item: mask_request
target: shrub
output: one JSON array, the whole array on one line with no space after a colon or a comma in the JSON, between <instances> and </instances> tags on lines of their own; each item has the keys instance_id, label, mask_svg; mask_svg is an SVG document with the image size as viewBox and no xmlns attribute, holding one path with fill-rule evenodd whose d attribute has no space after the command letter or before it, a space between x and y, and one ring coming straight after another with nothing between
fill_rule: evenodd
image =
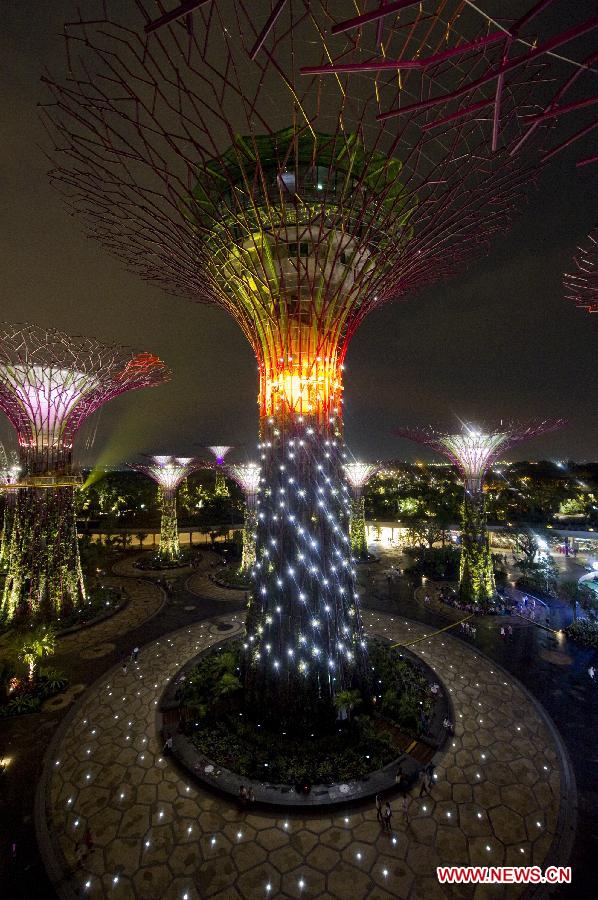
<instances>
[{"instance_id":1,"label":"shrub","mask_svg":"<svg viewBox=\"0 0 598 900\"><path fill-rule=\"evenodd\" d=\"M598 622L578 619L567 628L565 633L570 639L586 647L593 648L598 648Z\"/></svg>"}]
</instances>

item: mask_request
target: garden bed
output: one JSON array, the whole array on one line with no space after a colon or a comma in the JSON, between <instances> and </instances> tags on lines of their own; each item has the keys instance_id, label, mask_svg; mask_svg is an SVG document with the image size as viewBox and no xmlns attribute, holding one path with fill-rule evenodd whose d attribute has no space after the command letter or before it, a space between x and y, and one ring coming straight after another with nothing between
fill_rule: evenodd
<instances>
[{"instance_id":1,"label":"garden bed","mask_svg":"<svg viewBox=\"0 0 598 900\"><path fill-rule=\"evenodd\" d=\"M235 566L230 566L218 570L212 577L213 581L223 587L234 589L247 591L252 589L253 585L253 579L250 573L241 573Z\"/></svg>"},{"instance_id":2,"label":"garden bed","mask_svg":"<svg viewBox=\"0 0 598 900\"><path fill-rule=\"evenodd\" d=\"M166 737L173 736L173 752L182 764L195 774L229 793L236 793L241 783L255 788L256 799L269 803L288 803L290 793L304 796L313 792L315 802L342 802L393 786L399 760L405 773L413 775L419 770L419 763L405 756L405 750L417 744L421 759L430 760L447 737L441 722L451 712L446 692L431 693L430 687L437 679L433 671L417 658L393 652L381 641L370 641L369 660L375 670L375 691L368 702L357 699L350 720L338 721L323 733L290 734L258 720L245 705L243 688L238 677L241 643L233 639L210 649L188 664L167 690L160 708L169 726L165 730Z\"/></svg>"},{"instance_id":3,"label":"garden bed","mask_svg":"<svg viewBox=\"0 0 598 900\"><path fill-rule=\"evenodd\" d=\"M31 684L24 679L13 678L9 684L9 692L4 702L0 703L0 718L6 718L38 712L44 701L64 691L69 683L67 679L59 673L53 670L48 670Z\"/></svg>"},{"instance_id":4,"label":"garden bed","mask_svg":"<svg viewBox=\"0 0 598 900\"><path fill-rule=\"evenodd\" d=\"M168 562L162 561L157 554L153 553L147 556L144 555L134 562L135 568L148 571L166 571L187 568L193 565L193 562L197 555L197 551L193 550L182 550L179 559Z\"/></svg>"}]
</instances>

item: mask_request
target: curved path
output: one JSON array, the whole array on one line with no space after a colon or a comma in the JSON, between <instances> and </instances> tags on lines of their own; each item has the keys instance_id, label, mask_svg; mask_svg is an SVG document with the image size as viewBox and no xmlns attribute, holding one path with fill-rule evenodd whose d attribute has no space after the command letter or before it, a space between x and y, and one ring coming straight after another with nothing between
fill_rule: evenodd
<instances>
[{"instance_id":1,"label":"curved path","mask_svg":"<svg viewBox=\"0 0 598 900\"><path fill-rule=\"evenodd\" d=\"M104 585L125 588L129 596L129 601L123 609L101 622L68 634L59 639L58 653L65 654L79 653L84 659L109 654L114 648L113 640L138 627L159 612L165 601L164 591L158 586L141 578L128 578L110 576L102 579Z\"/></svg>"},{"instance_id":2,"label":"curved path","mask_svg":"<svg viewBox=\"0 0 598 900\"><path fill-rule=\"evenodd\" d=\"M405 643L420 639L410 647L435 668L452 695L457 730L437 771L438 779L432 797L411 797L409 826L403 822L398 799L394 800L393 836L381 832L374 809L359 807L334 815L289 814L286 819L267 813L250 813L190 783L161 755L154 714L163 688L185 661L225 633L218 624L203 622L177 631L143 648L137 665L126 676L118 666L90 687L60 726L49 749L36 803L38 836L48 871L61 898L78 896L172 900L188 897L234 900L268 897L385 900L392 897L427 898L453 896L435 880L435 865L444 863L483 864L565 863L568 855L575 790L559 737L533 698L491 661L444 633L426 639L426 626L374 613L364 614L367 630ZM75 850L87 826L91 829L95 847L80 861ZM241 616L227 615L218 621L242 630ZM508 897L518 896L523 888L510 885ZM474 896L468 889L458 896Z\"/></svg>"}]
</instances>

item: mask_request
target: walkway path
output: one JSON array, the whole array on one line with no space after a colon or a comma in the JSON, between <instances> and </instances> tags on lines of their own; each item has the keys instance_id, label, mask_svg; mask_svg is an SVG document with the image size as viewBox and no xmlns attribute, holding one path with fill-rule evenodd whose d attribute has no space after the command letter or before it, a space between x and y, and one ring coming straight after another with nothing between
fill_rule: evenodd
<instances>
[{"instance_id":1,"label":"walkway path","mask_svg":"<svg viewBox=\"0 0 598 900\"><path fill-rule=\"evenodd\" d=\"M163 757L155 726L155 709L164 687L186 660L221 637L223 624L202 622L174 632L142 648L138 666L124 675L119 666L97 681L60 725L48 752L36 810L41 850L59 895L121 898L247 900L263 897L389 900L393 897L433 898L451 895L437 883L434 867L439 863L504 864L566 862L574 790L557 736L532 698L506 674L463 642L441 634L412 647L436 670L453 699L457 731L437 772L438 780L431 797L411 800L411 823L406 827L395 800L393 835L382 834L373 809L354 808L336 815L290 816L286 820L268 813L248 813L190 783ZM367 629L398 641L409 641L430 631L426 626L380 614L364 614ZM78 863L75 850L87 826L91 829L95 848ZM241 631L241 614L219 619ZM510 885L508 898L517 897L521 889ZM492 898L505 896L493 889Z\"/></svg>"}]
</instances>

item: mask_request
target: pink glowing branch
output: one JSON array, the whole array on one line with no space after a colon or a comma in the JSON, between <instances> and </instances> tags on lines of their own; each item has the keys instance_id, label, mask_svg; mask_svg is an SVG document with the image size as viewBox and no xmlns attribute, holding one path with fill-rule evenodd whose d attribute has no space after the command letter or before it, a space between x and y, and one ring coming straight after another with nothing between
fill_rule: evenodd
<instances>
[{"instance_id":1,"label":"pink glowing branch","mask_svg":"<svg viewBox=\"0 0 598 900\"><path fill-rule=\"evenodd\" d=\"M144 29L147 35L190 14L196 10L212 1L210 0L187 0L187 2L181 4L173 10L146 24Z\"/></svg>"},{"instance_id":2,"label":"pink glowing branch","mask_svg":"<svg viewBox=\"0 0 598 900\"><path fill-rule=\"evenodd\" d=\"M278 0L272 11L255 43L250 52L250 59L254 60L267 38L283 10L287 0Z\"/></svg>"},{"instance_id":3,"label":"pink glowing branch","mask_svg":"<svg viewBox=\"0 0 598 900\"><path fill-rule=\"evenodd\" d=\"M404 107L386 111L377 115L378 121L385 121L391 118L409 113L419 112L432 107L445 103L462 96L477 88L498 78L502 75L512 71L594 29L598 26L598 17L594 17L548 40L543 44L514 60L510 60L499 67L486 73L477 79L443 95L418 102Z\"/></svg>"},{"instance_id":4,"label":"pink glowing branch","mask_svg":"<svg viewBox=\"0 0 598 900\"><path fill-rule=\"evenodd\" d=\"M300 73L305 75L324 74L394 70L423 70L440 63L463 55L469 52L478 50L504 40L504 34L500 32L495 32L485 37L478 38L468 43L432 55L421 59L396 60L374 60L358 63L337 64L300 67Z\"/></svg>"},{"instance_id":5,"label":"pink glowing branch","mask_svg":"<svg viewBox=\"0 0 598 900\"><path fill-rule=\"evenodd\" d=\"M418 4L421 0L394 0L396 1L380 7L369 12L337 24L332 27L331 34L338 34L383 18L394 13Z\"/></svg>"}]
</instances>

